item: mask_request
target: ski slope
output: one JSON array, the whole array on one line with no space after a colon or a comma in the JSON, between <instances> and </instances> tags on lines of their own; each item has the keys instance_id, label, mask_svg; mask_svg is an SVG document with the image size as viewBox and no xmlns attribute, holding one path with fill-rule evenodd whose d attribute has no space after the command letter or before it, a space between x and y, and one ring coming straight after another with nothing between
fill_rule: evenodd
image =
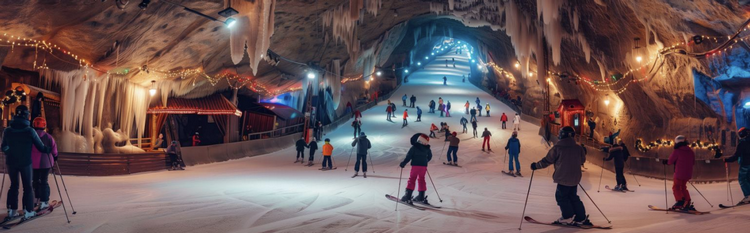
<instances>
[{"instance_id":1,"label":"ski slope","mask_svg":"<svg viewBox=\"0 0 750 233\"><path fill-rule=\"evenodd\" d=\"M503 148L512 131L512 122L508 124L508 130L501 130L499 119L502 111L512 117L512 110L469 83L461 83L462 74L469 74L467 56L448 53L412 74L409 83L404 84L391 98L398 110L393 122L386 121L385 102L363 113L363 130L373 144L368 178L350 178L354 172L353 161L346 172L353 133L348 124L324 136L331 139L334 148L334 162L338 170L320 171L320 150L316 156L316 166L306 167L294 162L295 154L293 147L271 154L219 163L189 167L184 171L165 171L113 177L64 177L78 215L71 216L72 223L66 224L62 209L11 231L16 232L323 232L517 232L531 174L529 164L543 157L547 150L537 133L539 128L527 122L522 123L519 135L522 145L520 158L524 177L516 178L500 173L505 168ZM607 232L734 232L750 228L750 207L718 210L718 203L728 204L725 183L696 185L715 207L711 207L690 187L697 209L713 213L701 216L650 211L646 205L665 206L664 181L639 177L640 188L629 174L627 178L633 193L622 193L605 190L604 185L615 186L614 174L604 170L601 192L597 192L601 161L588 161L581 183L615 227ZM409 148L409 137L417 132L428 133L430 123L448 122L453 131L461 132L459 121L463 113L463 104L468 100L473 106L476 97L491 104L491 117L478 117L480 134L485 126L491 131L493 153L481 153L481 138L473 139L470 133L458 135L461 141L458 153L461 168L444 165L443 137L430 140L434 157L428 169L436 187L428 181L428 196L432 203L444 207L438 211L421 211L402 205L394 212L396 203L384 198L384 194L397 195L401 170L398 165ZM555 184L551 180L552 167L535 172L526 213L541 221L553 221L561 215L554 199ZM417 109L409 109L409 125L401 129L401 98L404 94L417 96L417 104L423 109L422 122L415 122ZM427 103L439 97L452 102L453 116L445 119L428 112ZM579 193L594 224L606 225L607 221L579 188ZM524 223L522 232L571 232L582 230ZM446 68L444 59L456 58L458 68ZM733 182L734 200L740 200L741 193L737 184ZM410 166L404 168L401 188L405 188ZM668 203L672 205L671 182L668 182ZM60 199L52 182L52 199ZM443 75L448 77L448 86L441 85ZM439 202L435 187L444 201Z\"/></svg>"}]
</instances>

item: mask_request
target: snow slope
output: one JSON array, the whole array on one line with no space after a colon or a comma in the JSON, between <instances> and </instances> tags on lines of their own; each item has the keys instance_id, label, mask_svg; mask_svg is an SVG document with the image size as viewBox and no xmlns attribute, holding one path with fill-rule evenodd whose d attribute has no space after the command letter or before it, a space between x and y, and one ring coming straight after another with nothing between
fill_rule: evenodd
<instances>
[{"instance_id":1,"label":"snow slope","mask_svg":"<svg viewBox=\"0 0 750 233\"><path fill-rule=\"evenodd\" d=\"M500 130L499 116L504 112L513 115L509 108L472 85L461 81L461 75L469 72L466 56L450 54L439 58L424 69L413 73L409 82L401 87L390 99L400 106L393 123L385 121L385 102L363 113L363 129L373 143L371 155L374 166L369 168L368 178L352 178L353 162L345 172L351 148L352 129L345 126L327 135L335 146L334 159L337 170L319 172L320 152L316 155L316 167L306 167L294 162L294 148L289 148L272 154L220 163L190 167L186 171L157 172L115 177L66 177L66 182L78 214L72 217L72 224L66 224L62 209L27 225L19 226L14 232L437 232L517 232L531 173L529 163L543 157L547 150L536 133L538 128L524 121L519 136L522 143L521 165L525 178L515 178L500 173L505 168L503 148L512 130ZM699 216L651 211L646 208L648 204L664 206L664 181L640 178L641 188L631 176L626 176L634 193L618 193L605 190L597 193L601 161L587 162L582 184L611 221L615 229L608 232L727 232L750 227L750 207L718 211L710 206L691 188L698 210L714 210L712 214ZM435 156L428 169L443 201L439 202L435 188L428 182L430 201L445 207L438 211L420 211L404 206L395 211L395 203L384 199L384 194L396 195L401 170L398 166L409 147L408 138L417 131L427 133L430 123L448 122L454 131L460 131L459 119L463 114L462 104L469 100L473 105L476 96L492 105L492 118L479 117L479 129L486 127L492 132L494 153L481 153L481 139L472 139L469 134L460 134L459 161L463 168L442 165L443 138L430 140ZM552 221L560 216L554 198L555 184L551 181L552 167L535 173L526 214L539 220ZM424 112L421 122L414 122L416 110L410 109L410 125L401 129L401 96L415 94ZM438 114L428 114L426 106L430 99L437 100L439 96L453 103L453 117L440 119ZM713 204L726 203L726 184L697 185ZM594 224L607 224L605 219L579 188L579 193ZM524 223L523 232L570 232L578 230ZM445 67L443 59L455 57L459 65L457 69ZM614 175L605 170L602 185L614 185ZM739 201L740 191L734 182L734 199ZM441 85L443 75L448 76L448 86ZM59 199L52 183L53 199ZM674 202L669 189L669 205ZM401 188L407 185L404 176ZM408 165L403 174L408 177Z\"/></svg>"}]
</instances>

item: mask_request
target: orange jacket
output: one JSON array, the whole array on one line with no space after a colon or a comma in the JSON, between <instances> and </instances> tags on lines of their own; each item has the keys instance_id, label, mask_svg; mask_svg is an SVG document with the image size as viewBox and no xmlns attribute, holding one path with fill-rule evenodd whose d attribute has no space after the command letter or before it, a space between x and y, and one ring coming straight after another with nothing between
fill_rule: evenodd
<instances>
[{"instance_id":1,"label":"orange jacket","mask_svg":"<svg viewBox=\"0 0 750 233\"><path fill-rule=\"evenodd\" d=\"M406 111L404 111L403 117L405 120L408 116L408 112Z\"/></svg>"},{"instance_id":2,"label":"orange jacket","mask_svg":"<svg viewBox=\"0 0 750 233\"><path fill-rule=\"evenodd\" d=\"M430 128L430 131L434 131L439 129L438 128L436 125L432 124Z\"/></svg>"},{"instance_id":3,"label":"orange jacket","mask_svg":"<svg viewBox=\"0 0 750 233\"><path fill-rule=\"evenodd\" d=\"M329 143L325 143L322 148L322 152L323 156L331 156L333 151L333 146Z\"/></svg>"}]
</instances>

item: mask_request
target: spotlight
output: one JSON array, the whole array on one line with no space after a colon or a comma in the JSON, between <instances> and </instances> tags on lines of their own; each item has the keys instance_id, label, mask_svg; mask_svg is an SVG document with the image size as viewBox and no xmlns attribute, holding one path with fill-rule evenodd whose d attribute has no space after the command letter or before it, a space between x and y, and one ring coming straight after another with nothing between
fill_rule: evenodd
<instances>
[{"instance_id":1,"label":"spotlight","mask_svg":"<svg viewBox=\"0 0 750 233\"><path fill-rule=\"evenodd\" d=\"M377 76L381 76L382 74L382 72L381 71L377 71L376 74Z\"/></svg>"},{"instance_id":2,"label":"spotlight","mask_svg":"<svg viewBox=\"0 0 750 233\"><path fill-rule=\"evenodd\" d=\"M142 0L142 2L138 5L140 9L145 10L148 6L150 4L151 0Z\"/></svg>"},{"instance_id":3,"label":"spotlight","mask_svg":"<svg viewBox=\"0 0 750 233\"><path fill-rule=\"evenodd\" d=\"M608 106L610 102L608 98L604 100L605 106Z\"/></svg>"},{"instance_id":4,"label":"spotlight","mask_svg":"<svg viewBox=\"0 0 750 233\"><path fill-rule=\"evenodd\" d=\"M404 70L405 73L409 73L409 70L407 69Z\"/></svg>"},{"instance_id":5,"label":"spotlight","mask_svg":"<svg viewBox=\"0 0 750 233\"><path fill-rule=\"evenodd\" d=\"M420 66L421 66L421 62L418 62L417 65Z\"/></svg>"},{"instance_id":6,"label":"spotlight","mask_svg":"<svg viewBox=\"0 0 750 233\"><path fill-rule=\"evenodd\" d=\"M231 7L230 7L218 12L219 15L225 17L225 18L229 18L234 15L238 14L238 11Z\"/></svg>"},{"instance_id":7,"label":"spotlight","mask_svg":"<svg viewBox=\"0 0 750 233\"><path fill-rule=\"evenodd\" d=\"M476 61L473 59L472 58L471 63L474 63Z\"/></svg>"},{"instance_id":8,"label":"spotlight","mask_svg":"<svg viewBox=\"0 0 750 233\"><path fill-rule=\"evenodd\" d=\"M750 108L750 101L746 102L744 104L744 108Z\"/></svg>"},{"instance_id":9,"label":"spotlight","mask_svg":"<svg viewBox=\"0 0 750 233\"><path fill-rule=\"evenodd\" d=\"M308 72L307 74L307 78L310 79L314 79L316 77L315 73L311 72Z\"/></svg>"},{"instance_id":10,"label":"spotlight","mask_svg":"<svg viewBox=\"0 0 750 233\"><path fill-rule=\"evenodd\" d=\"M236 22L237 21L233 18L226 18L228 19L224 22L227 28L232 28Z\"/></svg>"},{"instance_id":11,"label":"spotlight","mask_svg":"<svg viewBox=\"0 0 750 233\"><path fill-rule=\"evenodd\" d=\"M530 72L528 73L529 77L532 77L534 75L532 74L534 73Z\"/></svg>"},{"instance_id":12,"label":"spotlight","mask_svg":"<svg viewBox=\"0 0 750 233\"><path fill-rule=\"evenodd\" d=\"M426 55L425 60L428 60L429 58L429 56L427 56Z\"/></svg>"},{"instance_id":13,"label":"spotlight","mask_svg":"<svg viewBox=\"0 0 750 233\"><path fill-rule=\"evenodd\" d=\"M640 56L638 56L634 59L636 59L636 61L640 63L642 61L642 57Z\"/></svg>"},{"instance_id":14,"label":"spotlight","mask_svg":"<svg viewBox=\"0 0 750 233\"><path fill-rule=\"evenodd\" d=\"M514 68L519 68L520 67L520 63L516 63L514 66L516 67Z\"/></svg>"},{"instance_id":15,"label":"spotlight","mask_svg":"<svg viewBox=\"0 0 750 233\"><path fill-rule=\"evenodd\" d=\"M155 80L152 80L151 83L152 84L150 89L149 90L149 94L150 96L154 96L156 93L157 92L155 84Z\"/></svg>"}]
</instances>

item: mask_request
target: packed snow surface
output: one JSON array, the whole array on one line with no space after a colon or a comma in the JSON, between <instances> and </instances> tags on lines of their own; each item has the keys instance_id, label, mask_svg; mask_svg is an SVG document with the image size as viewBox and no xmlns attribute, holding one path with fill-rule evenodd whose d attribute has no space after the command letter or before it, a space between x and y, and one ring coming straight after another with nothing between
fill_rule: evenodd
<instances>
[{"instance_id":1,"label":"packed snow surface","mask_svg":"<svg viewBox=\"0 0 750 233\"><path fill-rule=\"evenodd\" d=\"M504 146L511 133L512 122L505 131L500 128L500 115L504 112L512 117L512 110L469 83L461 83L462 75L469 73L466 55L447 54L438 58L424 69L413 72L409 79L390 99L399 107L394 122L386 121L385 102L363 113L363 130L373 143L368 178L353 177L353 161L346 171L351 148L352 128L345 125L327 135L334 147L334 162L338 170L319 171L320 151L316 153L315 166L307 167L295 162L294 147L271 154L220 163L190 167L183 171L165 171L113 177L64 177L78 215L71 215L71 223L67 225L62 209L57 209L50 215L16 228L8 232L289 232L517 232L532 171L528 169L530 162L540 160L548 150L537 134L538 127L524 121L519 134L522 146L520 158L524 177L516 178L500 173L508 168L504 161ZM728 204L726 183L696 185L715 207L711 208L691 186L690 191L698 210L713 212L702 216L651 211L646 206L650 204L661 207L665 205L664 181L639 177L640 188L631 175L626 174L632 193L622 193L605 190L604 185L615 186L614 174L606 170L603 174L601 192L597 192L600 174L599 161L588 161L581 184L610 220L614 229L607 232L739 232L750 227L750 206L718 211L718 203ZM462 140L458 151L461 168L444 165L443 135L430 141L434 157L428 168L435 187L427 180L429 200L443 209L421 211L402 205L395 211L396 203L384 198L384 194L397 195L401 170L398 165L409 148L408 138L416 132L427 133L430 123L438 124L446 121ZM555 185L551 180L552 167L534 173L526 215L542 221L553 221L561 215L554 198ZM492 153L481 152L481 139L462 133L458 122L464 114L463 105L467 100L474 106L476 97L491 105L491 117L479 116L479 131L486 127L492 132ZM401 128L402 115L401 98L404 94L415 95L424 112L421 122L415 122L417 109L409 109L409 126ZM428 113L427 103L439 97L452 103L452 117L444 118ZM606 225L607 221L579 188L579 194L595 224ZM579 230L524 223L522 232L571 232ZM456 58L458 68L446 68L444 59ZM741 194L736 183L732 183L734 200L739 201ZM401 188L405 188L410 166L406 166ZM52 199L59 199L52 177ZM669 180L668 203L673 203ZM442 76L448 76L448 86L442 85ZM436 188L444 202L439 201Z\"/></svg>"}]
</instances>

